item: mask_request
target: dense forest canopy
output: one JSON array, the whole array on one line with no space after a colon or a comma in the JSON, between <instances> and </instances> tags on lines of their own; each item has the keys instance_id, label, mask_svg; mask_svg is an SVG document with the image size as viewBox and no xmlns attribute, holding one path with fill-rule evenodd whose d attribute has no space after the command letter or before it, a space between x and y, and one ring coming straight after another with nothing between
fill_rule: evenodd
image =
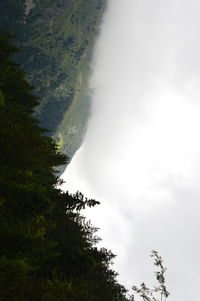
<instances>
[{"instance_id":1,"label":"dense forest canopy","mask_svg":"<svg viewBox=\"0 0 200 301\"><path fill-rule=\"evenodd\" d=\"M39 300L100 301L123 301L127 300L125 288L118 283L116 279L117 273L111 269L110 265L114 256L111 252L105 249L98 249L96 245L99 239L96 235L96 230L83 216L81 212L87 206L91 207L97 205L98 201L85 199L81 192L71 196L68 192L61 191L59 187L60 181L56 172L56 167L66 162L66 157L60 154L54 141L46 135L45 129L41 128L38 121L32 114L38 102L33 94L33 88L25 79L25 73L10 59L17 50L10 41L14 36L1 31L0 36L0 149L1 153L0 160L0 233L1 237L0 246L0 299L5 301L12 300Z\"/></svg>"}]
</instances>

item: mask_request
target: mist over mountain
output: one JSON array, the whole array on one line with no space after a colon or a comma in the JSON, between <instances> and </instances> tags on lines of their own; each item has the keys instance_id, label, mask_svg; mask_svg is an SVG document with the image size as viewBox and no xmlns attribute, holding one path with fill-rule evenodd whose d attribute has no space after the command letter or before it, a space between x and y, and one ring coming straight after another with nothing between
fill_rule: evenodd
<instances>
[{"instance_id":1,"label":"mist over mountain","mask_svg":"<svg viewBox=\"0 0 200 301\"><path fill-rule=\"evenodd\" d=\"M136 0L110 0L104 16L100 35L96 45L92 64L93 72L90 82L93 92L93 106L87 133L81 149L76 153L70 166L63 176L70 191L79 189L87 196L100 200L102 205L88 215L100 229L101 236L104 240L104 244L118 254L115 267L120 273L120 281L127 286L143 281L152 281L150 260L147 255L154 248L162 254L168 267L167 278L172 300L199 300L199 287L200 245L198 232L200 227L199 216L199 207L200 143L199 137L200 119L200 77L199 38L200 26L199 15L200 3L196 0L189 1L183 0L156 1Z\"/></svg>"}]
</instances>

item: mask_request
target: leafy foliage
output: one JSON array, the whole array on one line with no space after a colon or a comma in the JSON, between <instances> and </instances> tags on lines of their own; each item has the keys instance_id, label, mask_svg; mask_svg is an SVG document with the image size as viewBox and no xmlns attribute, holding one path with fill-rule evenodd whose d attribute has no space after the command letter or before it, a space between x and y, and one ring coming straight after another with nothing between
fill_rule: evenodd
<instances>
[{"instance_id":1,"label":"leafy foliage","mask_svg":"<svg viewBox=\"0 0 200 301\"><path fill-rule=\"evenodd\" d=\"M157 287L156 285L153 289L148 288L145 283L141 283L140 287L134 286L132 288L143 300L144 301L163 301L165 300L169 297L169 293L166 287L165 280L165 275L166 269L163 265L163 260L161 256L159 255L157 251L153 250L151 255L154 259L154 265L159 268L159 270L155 272L156 278L158 283ZM133 301L135 300L133 296Z\"/></svg>"}]
</instances>

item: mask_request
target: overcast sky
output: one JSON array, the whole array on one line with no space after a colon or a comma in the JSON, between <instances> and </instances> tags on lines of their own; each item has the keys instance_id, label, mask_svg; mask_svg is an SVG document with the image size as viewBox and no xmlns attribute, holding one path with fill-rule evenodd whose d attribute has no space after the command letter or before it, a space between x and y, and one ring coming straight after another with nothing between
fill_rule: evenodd
<instances>
[{"instance_id":1,"label":"overcast sky","mask_svg":"<svg viewBox=\"0 0 200 301\"><path fill-rule=\"evenodd\" d=\"M168 286L171 293L170 301L199 301L200 273L200 121L200 0L108 0L108 7L101 26L100 35L96 44L92 66L93 72L90 83L90 87L93 93L91 117L83 146L76 154L64 175L65 187L71 191L81 190L86 196L95 198L102 202L100 206L90 210L87 214L92 220L94 225L101 228L99 234L103 239L103 245L109 248L118 255L115 267L120 274L119 280L128 287L144 281L152 283L153 264L149 256L152 249L158 250L168 267L167 278Z\"/></svg>"}]
</instances>

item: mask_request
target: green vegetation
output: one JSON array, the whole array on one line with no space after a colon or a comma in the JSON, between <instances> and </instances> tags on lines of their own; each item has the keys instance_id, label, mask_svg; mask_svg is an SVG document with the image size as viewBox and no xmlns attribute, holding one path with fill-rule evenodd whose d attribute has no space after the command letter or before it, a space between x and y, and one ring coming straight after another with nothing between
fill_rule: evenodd
<instances>
[{"instance_id":1,"label":"green vegetation","mask_svg":"<svg viewBox=\"0 0 200 301\"><path fill-rule=\"evenodd\" d=\"M9 42L12 35L0 32L0 147L1 151L0 162L0 233L1 237L0 246L0 300L5 301L56 301L127 301L125 288L116 281L116 274L110 267L114 255L106 249L98 249L96 245L99 239L96 235L96 229L82 216L81 212L87 206L92 207L98 204L98 201L85 199L81 193L73 195L62 192L59 188L60 182L55 171L55 167L66 162L65 156L60 154L54 141L45 135L45 131L40 127L38 121L32 114L37 103L36 97L32 95L32 87L26 82L24 73L17 64L12 62L9 58L17 51Z\"/></svg>"},{"instance_id":2,"label":"green vegetation","mask_svg":"<svg viewBox=\"0 0 200 301\"><path fill-rule=\"evenodd\" d=\"M85 131L90 107L90 97L87 91L87 80L89 72L88 62L95 37L97 33L98 26L104 7L105 0L25 0L9 0L0 2L0 27L15 33L17 37L16 46L22 50L15 58L17 62L21 64L23 68L28 74L28 81L36 88L34 93L40 100L40 105L37 107L36 116L40 119L41 125L49 130L49 135L54 137L61 150L71 159L71 158L80 145Z\"/></svg>"},{"instance_id":3,"label":"green vegetation","mask_svg":"<svg viewBox=\"0 0 200 301\"><path fill-rule=\"evenodd\" d=\"M132 288L134 292L140 296L143 301L165 301L169 296L170 295L168 291L165 282L166 284L165 275L166 269L163 265L163 260L161 256L159 255L157 251L153 250L151 255L154 259L154 265L159 269L155 272L157 283L158 281L158 285L153 287L152 289L148 288L145 283L141 283L140 287L134 286ZM136 300L135 299L133 295L132 297L132 301Z\"/></svg>"}]
</instances>

